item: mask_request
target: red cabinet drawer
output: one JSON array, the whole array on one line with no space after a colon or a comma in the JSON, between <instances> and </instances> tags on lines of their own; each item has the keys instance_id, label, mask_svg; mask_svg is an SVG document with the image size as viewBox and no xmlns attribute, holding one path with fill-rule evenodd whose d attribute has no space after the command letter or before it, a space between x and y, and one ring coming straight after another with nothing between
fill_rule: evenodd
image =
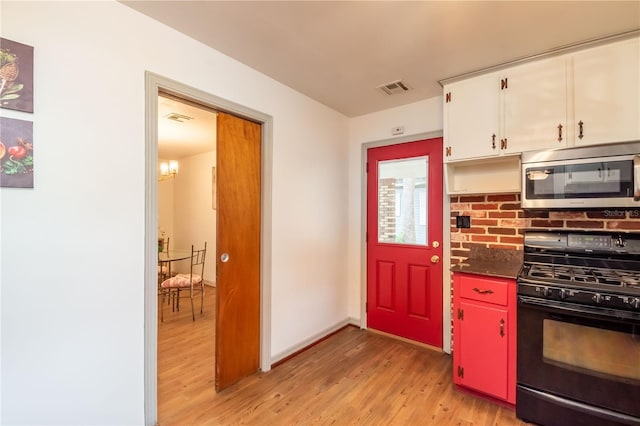
<instances>
[{"instance_id":1,"label":"red cabinet drawer","mask_svg":"<svg viewBox=\"0 0 640 426\"><path fill-rule=\"evenodd\" d=\"M495 304L503 306L507 306L508 302L508 285L511 280L489 277L479 276L464 274L460 274L460 279L457 287L454 291L460 291L460 297L473 300Z\"/></svg>"}]
</instances>

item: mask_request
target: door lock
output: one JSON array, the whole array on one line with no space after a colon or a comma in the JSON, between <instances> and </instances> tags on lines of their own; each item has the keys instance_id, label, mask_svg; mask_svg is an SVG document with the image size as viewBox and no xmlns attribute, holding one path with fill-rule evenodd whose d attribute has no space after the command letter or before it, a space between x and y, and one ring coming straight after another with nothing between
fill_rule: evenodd
<instances>
[{"instance_id":1,"label":"door lock","mask_svg":"<svg viewBox=\"0 0 640 426\"><path fill-rule=\"evenodd\" d=\"M430 260L432 261L430 262L435 264L438 263L440 259L438 255L433 255Z\"/></svg>"}]
</instances>

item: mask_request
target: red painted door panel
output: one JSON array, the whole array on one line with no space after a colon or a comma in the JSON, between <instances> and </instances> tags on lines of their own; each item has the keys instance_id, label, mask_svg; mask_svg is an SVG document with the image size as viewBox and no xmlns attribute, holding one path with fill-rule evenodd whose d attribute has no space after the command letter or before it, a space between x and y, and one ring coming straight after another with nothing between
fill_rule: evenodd
<instances>
[{"instance_id":1,"label":"red painted door panel","mask_svg":"<svg viewBox=\"0 0 640 426\"><path fill-rule=\"evenodd\" d=\"M460 337L464 342L463 347L454 349L461 350L459 360L464 369L461 383L471 388L480 389L485 393L501 399L506 399L508 394L507 379L508 340L505 333L508 328L508 316L506 308L496 308L481 306L472 302L460 302L460 308L464 313L464 318L459 329Z\"/></svg>"},{"instance_id":2,"label":"red painted door panel","mask_svg":"<svg viewBox=\"0 0 640 426\"><path fill-rule=\"evenodd\" d=\"M438 347L442 347L442 267L439 261L442 254L442 138L414 142L369 149L367 153L368 168L367 186L367 327Z\"/></svg>"}]
</instances>

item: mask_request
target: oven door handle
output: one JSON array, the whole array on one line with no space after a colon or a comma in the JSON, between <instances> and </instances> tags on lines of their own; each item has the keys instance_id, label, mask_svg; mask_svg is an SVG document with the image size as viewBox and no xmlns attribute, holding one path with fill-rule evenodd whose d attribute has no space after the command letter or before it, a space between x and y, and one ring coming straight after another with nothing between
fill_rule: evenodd
<instances>
[{"instance_id":1,"label":"oven door handle","mask_svg":"<svg viewBox=\"0 0 640 426\"><path fill-rule=\"evenodd\" d=\"M601 319L611 320L612 318L640 323L640 313L629 312L620 310L571 304L552 300L542 299L526 296L518 296L518 305L525 305L533 309L549 311L556 314L577 315Z\"/></svg>"},{"instance_id":2,"label":"oven door handle","mask_svg":"<svg viewBox=\"0 0 640 426\"><path fill-rule=\"evenodd\" d=\"M634 195L633 199L636 201L640 201L640 155L635 155L633 159L634 179L633 177L634 189Z\"/></svg>"}]
</instances>

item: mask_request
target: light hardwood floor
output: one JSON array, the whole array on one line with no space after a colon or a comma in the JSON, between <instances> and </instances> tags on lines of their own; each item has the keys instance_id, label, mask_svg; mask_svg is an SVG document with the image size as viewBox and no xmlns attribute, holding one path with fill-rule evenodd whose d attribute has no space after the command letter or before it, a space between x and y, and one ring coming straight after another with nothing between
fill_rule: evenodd
<instances>
[{"instance_id":1,"label":"light hardwood floor","mask_svg":"<svg viewBox=\"0 0 640 426\"><path fill-rule=\"evenodd\" d=\"M516 418L513 410L458 390L453 386L451 359L448 355L352 327L346 328L266 373L258 373L217 394L214 390L214 347L215 289L207 288L205 299L205 313L193 322L188 299L181 300L181 313L172 313L166 305L164 323L159 323L158 372L158 408L160 425L224 425L231 424L276 425L526 425Z\"/></svg>"}]
</instances>

